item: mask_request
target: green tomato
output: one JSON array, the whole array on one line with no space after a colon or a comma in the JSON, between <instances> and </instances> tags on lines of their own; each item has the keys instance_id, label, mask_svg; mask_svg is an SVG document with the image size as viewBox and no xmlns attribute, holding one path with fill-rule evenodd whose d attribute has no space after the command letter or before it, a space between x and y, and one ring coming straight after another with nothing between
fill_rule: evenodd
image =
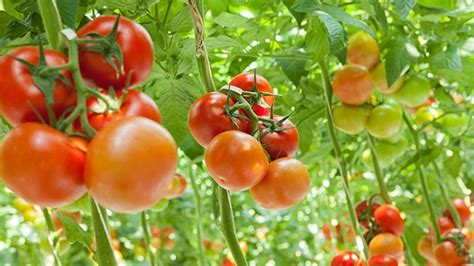
<instances>
[{"instance_id":1,"label":"green tomato","mask_svg":"<svg viewBox=\"0 0 474 266\"><path fill-rule=\"evenodd\" d=\"M408 107L412 107L413 108L421 105L428 100L430 95L431 87L429 80L416 76L409 78L405 83L404 86L399 89L394 95L396 99L397 99L404 105Z\"/></svg>"},{"instance_id":2,"label":"green tomato","mask_svg":"<svg viewBox=\"0 0 474 266\"><path fill-rule=\"evenodd\" d=\"M457 115L459 114L448 114L440 118L440 123L443 127L446 133L452 136L456 137L461 135L466 131L469 126L469 119L467 115L465 114Z\"/></svg>"},{"instance_id":3,"label":"green tomato","mask_svg":"<svg viewBox=\"0 0 474 266\"><path fill-rule=\"evenodd\" d=\"M401 138L398 142L392 143L382 141L375 143L375 150L378 160L379 164L381 168L385 168L394 163L396 159L398 159L406 150L408 143L405 138ZM368 149L363 152L362 157L362 162L368 169L372 170L374 169L373 164L371 153L369 149Z\"/></svg>"},{"instance_id":4,"label":"green tomato","mask_svg":"<svg viewBox=\"0 0 474 266\"><path fill-rule=\"evenodd\" d=\"M380 62L371 72L371 73L376 89L385 94L391 94L399 90L403 85L405 80L404 76L400 76L389 88L386 78L386 72L385 67L383 62Z\"/></svg>"},{"instance_id":5,"label":"green tomato","mask_svg":"<svg viewBox=\"0 0 474 266\"><path fill-rule=\"evenodd\" d=\"M160 212L167 208L167 207L169 204L169 200L167 199L161 199L160 201L153 206L150 210L154 212Z\"/></svg>"},{"instance_id":6,"label":"green tomato","mask_svg":"<svg viewBox=\"0 0 474 266\"><path fill-rule=\"evenodd\" d=\"M366 128L371 135L377 138L383 139L392 137L399 132L401 127L402 121L402 112L396 107L392 105L388 104L383 104L374 108L370 113L368 119Z\"/></svg>"},{"instance_id":7,"label":"green tomato","mask_svg":"<svg viewBox=\"0 0 474 266\"><path fill-rule=\"evenodd\" d=\"M85 214L88 215L90 215L91 214L90 199L89 195L86 193L80 198L74 202L70 204L59 208L59 209L70 212L75 212L80 211Z\"/></svg>"},{"instance_id":8,"label":"green tomato","mask_svg":"<svg viewBox=\"0 0 474 266\"><path fill-rule=\"evenodd\" d=\"M348 134L353 135L357 134L363 131L366 125L367 121L368 113L366 109L362 107L352 106L347 105L343 104L339 104L333 108L334 121L335 125L339 130Z\"/></svg>"}]
</instances>

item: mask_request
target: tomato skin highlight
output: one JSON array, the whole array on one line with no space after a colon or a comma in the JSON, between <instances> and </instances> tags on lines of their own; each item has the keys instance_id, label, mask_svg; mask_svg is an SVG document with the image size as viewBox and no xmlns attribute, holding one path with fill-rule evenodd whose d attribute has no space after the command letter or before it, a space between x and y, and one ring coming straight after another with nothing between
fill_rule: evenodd
<instances>
[{"instance_id":1,"label":"tomato skin highlight","mask_svg":"<svg viewBox=\"0 0 474 266\"><path fill-rule=\"evenodd\" d=\"M403 255L403 243L399 236L389 233L382 233L377 235L370 241L369 246L369 250L372 256L381 255L389 255L397 259Z\"/></svg>"},{"instance_id":2,"label":"tomato skin highlight","mask_svg":"<svg viewBox=\"0 0 474 266\"><path fill-rule=\"evenodd\" d=\"M0 160L0 174L6 187L22 198L31 203L44 207L60 207L71 203L78 199L87 191L83 181L83 172L86 155L79 149L62 133L45 125L32 122L27 122L14 129L7 134L1 145Z\"/></svg>"},{"instance_id":3,"label":"tomato skin highlight","mask_svg":"<svg viewBox=\"0 0 474 266\"><path fill-rule=\"evenodd\" d=\"M348 42L347 53L347 61L352 64L356 64L361 65L370 70L375 67L380 60L380 50L375 40L368 34L364 32L357 32L349 38Z\"/></svg>"},{"instance_id":4,"label":"tomato skin highlight","mask_svg":"<svg viewBox=\"0 0 474 266\"><path fill-rule=\"evenodd\" d=\"M380 226L382 232L391 233L400 237L403 233L404 227L404 222L400 215L400 211L396 207L389 204L383 204L375 210L374 215L375 222Z\"/></svg>"},{"instance_id":5,"label":"tomato skin highlight","mask_svg":"<svg viewBox=\"0 0 474 266\"><path fill-rule=\"evenodd\" d=\"M139 212L150 208L163 198L176 170L178 157L176 144L168 131L160 125L151 120L142 117L133 116L114 121L100 131L93 139L90 144L85 169L85 182L92 197L105 207L117 212L126 213Z\"/></svg>"},{"instance_id":6,"label":"tomato skin highlight","mask_svg":"<svg viewBox=\"0 0 474 266\"><path fill-rule=\"evenodd\" d=\"M231 85L239 88L245 91L253 91L254 81L254 73L244 72L234 77L229 83ZM272 93L273 90L268 81L262 76L257 74L256 79L257 84L256 86L258 91L263 92ZM262 116L266 115L270 115L270 110L261 105L255 104L252 108L257 115ZM263 96L263 100L271 107L273 104L276 96L267 95L269 96Z\"/></svg>"},{"instance_id":7,"label":"tomato skin highlight","mask_svg":"<svg viewBox=\"0 0 474 266\"><path fill-rule=\"evenodd\" d=\"M35 65L39 64L39 47L25 46L13 50L9 55L3 56L0 60L0 113L11 125L16 126L25 122L35 122L40 121L33 111L29 103L36 109L45 121L49 121L46 105L46 98L40 89L35 85L32 75L26 66L14 59L16 57ZM53 96L53 103L52 108L57 118L67 109L75 104L76 100L76 94L74 89L59 81L56 81ZM44 49L46 62L48 66L59 66L68 63L68 58L64 55L56 51L48 49ZM70 71L62 70L61 73L73 84Z\"/></svg>"},{"instance_id":8,"label":"tomato skin highlight","mask_svg":"<svg viewBox=\"0 0 474 266\"><path fill-rule=\"evenodd\" d=\"M220 134L213 139L209 144L205 152L205 162L208 168L209 173L220 186L232 192L239 192L250 188L254 186L263 178L267 171L269 163L266 155L260 143L250 135L239 131L232 130Z\"/></svg>"},{"instance_id":9,"label":"tomato skin highlight","mask_svg":"<svg viewBox=\"0 0 474 266\"><path fill-rule=\"evenodd\" d=\"M272 160L285 157L294 157L298 149L299 143L299 134L297 129L292 122L288 118L278 127L284 128L285 130L273 132L263 135L263 133L266 127L263 123L259 123L259 127L261 136L260 141ZM282 118L279 116L274 116L274 120L277 121Z\"/></svg>"},{"instance_id":10,"label":"tomato skin highlight","mask_svg":"<svg viewBox=\"0 0 474 266\"><path fill-rule=\"evenodd\" d=\"M262 180L250 189L251 196L256 203L264 208L272 210L279 210L288 208L293 206L304 199L309 190L310 182L309 174L305 166L299 161L293 158L280 158L270 163L268 170Z\"/></svg>"},{"instance_id":11,"label":"tomato skin highlight","mask_svg":"<svg viewBox=\"0 0 474 266\"><path fill-rule=\"evenodd\" d=\"M331 266L363 266L365 265L363 261L360 257L360 255L355 252L351 251L341 251L333 258L331 262Z\"/></svg>"},{"instance_id":12,"label":"tomato skin highlight","mask_svg":"<svg viewBox=\"0 0 474 266\"><path fill-rule=\"evenodd\" d=\"M398 266L398 261L394 258L390 256L382 255L376 255L378 256L373 256L369 259L368 264L368 266Z\"/></svg>"},{"instance_id":13,"label":"tomato skin highlight","mask_svg":"<svg viewBox=\"0 0 474 266\"><path fill-rule=\"evenodd\" d=\"M346 65L337 70L333 81L332 88L334 93L344 104L351 105L360 105L367 101L371 96L372 92L373 82L369 72L363 66L357 65Z\"/></svg>"},{"instance_id":14,"label":"tomato skin highlight","mask_svg":"<svg viewBox=\"0 0 474 266\"><path fill-rule=\"evenodd\" d=\"M107 89L112 86L116 89L121 89L125 87L129 73L131 73L130 86L132 87L145 80L151 71L154 59L154 50L153 43L149 34L141 25L125 17L120 17L116 40L121 50L123 57L123 72L118 75L110 64L99 53L82 49L79 50L79 60L81 72L84 78L94 81L97 86ZM105 36L111 32L118 16L101 16L84 25L77 33L79 38L87 38L87 34L93 33Z\"/></svg>"}]
</instances>

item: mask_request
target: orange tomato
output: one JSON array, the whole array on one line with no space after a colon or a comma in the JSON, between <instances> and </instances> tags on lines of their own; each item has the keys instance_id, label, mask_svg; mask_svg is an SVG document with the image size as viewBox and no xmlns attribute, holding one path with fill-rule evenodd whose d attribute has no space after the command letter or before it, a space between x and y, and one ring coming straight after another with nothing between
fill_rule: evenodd
<instances>
[{"instance_id":1,"label":"orange tomato","mask_svg":"<svg viewBox=\"0 0 474 266\"><path fill-rule=\"evenodd\" d=\"M373 82L369 72L363 66L357 65L346 65L341 68L337 70L333 81L332 88L335 95L344 103L348 105L360 105L367 101L371 97L373 85Z\"/></svg>"}]
</instances>

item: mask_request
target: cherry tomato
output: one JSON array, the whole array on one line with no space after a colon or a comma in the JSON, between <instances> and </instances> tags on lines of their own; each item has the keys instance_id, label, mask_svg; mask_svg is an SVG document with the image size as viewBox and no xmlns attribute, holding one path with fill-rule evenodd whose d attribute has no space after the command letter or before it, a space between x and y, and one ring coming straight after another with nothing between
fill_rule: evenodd
<instances>
[{"instance_id":1,"label":"cherry tomato","mask_svg":"<svg viewBox=\"0 0 474 266\"><path fill-rule=\"evenodd\" d=\"M90 144L85 169L85 182L92 197L105 207L118 212L137 212L145 210L153 206L166 194L166 190L171 181L177 166L177 147L169 132L156 122L142 117L132 116L111 122L96 135Z\"/></svg>"},{"instance_id":2,"label":"cherry tomato","mask_svg":"<svg viewBox=\"0 0 474 266\"><path fill-rule=\"evenodd\" d=\"M279 210L291 207L304 199L309 190L310 180L309 174L305 166L299 161L293 158L280 158L270 163L267 172L261 181L251 188L251 195L254 201L264 208L274 210Z\"/></svg>"},{"instance_id":3,"label":"cherry tomato","mask_svg":"<svg viewBox=\"0 0 474 266\"><path fill-rule=\"evenodd\" d=\"M439 119L439 121L442 126L442 127L446 133L454 137L456 137L460 136L465 133L469 126L469 119L467 115L465 114L447 114Z\"/></svg>"},{"instance_id":4,"label":"cherry tomato","mask_svg":"<svg viewBox=\"0 0 474 266\"><path fill-rule=\"evenodd\" d=\"M431 90L431 86L429 80L417 76L415 76L408 79L402 87L394 94L395 98L401 102L404 105L408 107L416 107L421 105L429 99Z\"/></svg>"},{"instance_id":5,"label":"cherry tomato","mask_svg":"<svg viewBox=\"0 0 474 266\"><path fill-rule=\"evenodd\" d=\"M382 233L377 235L370 241L369 246L369 250L372 256L381 255L388 255L393 257L397 259L403 255L403 243L399 236L389 233Z\"/></svg>"},{"instance_id":6,"label":"cherry tomato","mask_svg":"<svg viewBox=\"0 0 474 266\"><path fill-rule=\"evenodd\" d=\"M453 222L450 218L446 217L440 217L439 219L438 217L437 223L440 230L440 233L443 233L451 229L454 229L455 227L454 223Z\"/></svg>"},{"instance_id":7,"label":"cherry tomato","mask_svg":"<svg viewBox=\"0 0 474 266\"><path fill-rule=\"evenodd\" d=\"M379 206L381 205L375 202L372 202L371 210L369 213L368 206L368 201L366 200L362 200L357 204L355 208L357 217L360 225L366 228L369 228L369 221Z\"/></svg>"},{"instance_id":8,"label":"cherry tomato","mask_svg":"<svg viewBox=\"0 0 474 266\"><path fill-rule=\"evenodd\" d=\"M353 135L357 134L363 131L365 128L370 110L364 107L352 106L343 104L339 104L333 108L334 121L336 128L343 132L348 134Z\"/></svg>"},{"instance_id":9,"label":"cherry tomato","mask_svg":"<svg viewBox=\"0 0 474 266\"><path fill-rule=\"evenodd\" d=\"M441 265L446 266L460 266L467 263L467 258L466 254L462 254L457 245L449 241L443 241L437 245L434 249L434 254L436 262Z\"/></svg>"},{"instance_id":10,"label":"cherry tomato","mask_svg":"<svg viewBox=\"0 0 474 266\"><path fill-rule=\"evenodd\" d=\"M351 36L348 41L347 54L347 61L352 64L357 64L363 66L369 70L376 66L380 59L380 51L378 46L375 40L368 34L364 32L358 32Z\"/></svg>"},{"instance_id":11,"label":"cherry tomato","mask_svg":"<svg viewBox=\"0 0 474 266\"><path fill-rule=\"evenodd\" d=\"M247 130L247 120L239 118L235 118L237 125L234 124L226 112L225 107L227 99L226 95L221 93L213 92L205 94L195 101L190 108L188 116L188 124L191 134L198 143L204 147L206 147L213 138L223 132L231 130L239 130L243 131ZM229 99L229 107L233 106L234 102L232 99ZM239 114L244 115L240 111Z\"/></svg>"},{"instance_id":12,"label":"cherry tomato","mask_svg":"<svg viewBox=\"0 0 474 266\"><path fill-rule=\"evenodd\" d=\"M406 139L402 138L394 143L390 143L385 141L377 141L375 144L375 153L377 154L379 165L380 167L385 168L391 165L404 153L407 148L408 144ZM373 164L372 155L369 149L368 149L363 152L362 156L362 160L364 164L368 169L373 170L374 165Z\"/></svg>"},{"instance_id":13,"label":"cherry tomato","mask_svg":"<svg viewBox=\"0 0 474 266\"><path fill-rule=\"evenodd\" d=\"M373 256L369 259L368 264L368 266L398 266L398 261L394 258L390 256L384 255L376 255L378 256Z\"/></svg>"},{"instance_id":14,"label":"cherry tomato","mask_svg":"<svg viewBox=\"0 0 474 266\"><path fill-rule=\"evenodd\" d=\"M386 72L385 67L383 62L381 62L371 71L371 75L373 79L376 88L381 92L386 94L390 94L395 92L400 89L403 85L405 80L404 76L400 76L389 88L386 78Z\"/></svg>"},{"instance_id":15,"label":"cherry tomato","mask_svg":"<svg viewBox=\"0 0 474 266\"><path fill-rule=\"evenodd\" d=\"M245 91L253 91L254 81L254 73L245 72L238 75L233 78L229 83L231 85L239 88ZM257 86L256 86L258 91L261 92L272 93L273 90L268 81L263 77L259 75L256 75ZM254 111L258 116L269 115L271 111L266 107L261 105L256 104L252 106ZM263 99L270 108L273 104L276 97L269 95L267 96L263 96Z\"/></svg>"},{"instance_id":16,"label":"cherry tomato","mask_svg":"<svg viewBox=\"0 0 474 266\"><path fill-rule=\"evenodd\" d=\"M122 118L126 116L141 116L152 120L161 124L162 120L160 111L154 101L144 93L136 90L129 90L120 107L119 104L119 100L122 95L122 91L117 93L117 99L110 99L110 104L115 105L116 110L106 110L106 105L103 101L93 97L88 99L86 104L88 111L88 119L89 123L95 130L99 131L106 125L111 122ZM79 119L74 122L75 130L79 131L81 128L80 120Z\"/></svg>"},{"instance_id":17,"label":"cherry tomato","mask_svg":"<svg viewBox=\"0 0 474 266\"><path fill-rule=\"evenodd\" d=\"M367 129L370 134L375 137L383 139L391 137L397 134L401 128L402 122L402 112L395 107L389 104L382 104L372 109L368 118L367 125Z\"/></svg>"},{"instance_id":18,"label":"cherry tomato","mask_svg":"<svg viewBox=\"0 0 474 266\"><path fill-rule=\"evenodd\" d=\"M116 41L121 51L123 58L123 70L118 73L113 68L104 58L100 53L82 48L79 52L79 62L82 75L87 79L94 81L97 86L107 89L112 86L116 89L121 89L125 87L129 74L131 87L140 83L148 76L152 68L154 60L154 50L151 38L145 29L139 24L125 17L120 17L117 33ZM88 34L95 34L107 36L113 29L117 16L101 16L93 20L81 28L77 33L79 38L88 38ZM113 59L119 70L118 61Z\"/></svg>"},{"instance_id":19,"label":"cherry tomato","mask_svg":"<svg viewBox=\"0 0 474 266\"><path fill-rule=\"evenodd\" d=\"M299 136L297 128L293 124L289 119L287 119L281 123L277 123L282 130L280 131L268 132L270 133L265 132L267 129L266 125L262 123L259 124L260 134L261 134L260 141L272 160L285 157L294 157L297 151L299 143ZM282 118L278 116L274 116L274 120L278 122Z\"/></svg>"},{"instance_id":20,"label":"cherry tomato","mask_svg":"<svg viewBox=\"0 0 474 266\"><path fill-rule=\"evenodd\" d=\"M60 207L71 203L80 198L86 191L83 181L83 172L86 155L73 145L64 134L43 124L29 122L20 125L8 133L2 143L0 157L0 174L6 187L28 202L45 207Z\"/></svg>"},{"instance_id":21,"label":"cherry tomato","mask_svg":"<svg viewBox=\"0 0 474 266\"><path fill-rule=\"evenodd\" d=\"M421 237L417 245L417 249L420 255L430 262L434 262L435 258L434 257L434 245L432 237L426 235L422 237Z\"/></svg>"},{"instance_id":22,"label":"cherry tomato","mask_svg":"<svg viewBox=\"0 0 474 266\"><path fill-rule=\"evenodd\" d=\"M236 266L238 265L231 260L227 258L224 258L222 262L221 266Z\"/></svg>"},{"instance_id":23,"label":"cherry tomato","mask_svg":"<svg viewBox=\"0 0 474 266\"><path fill-rule=\"evenodd\" d=\"M460 240L460 244L464 246L466 250L470 250L471 246L472 235L470 235L471 232L465 228L461 229L457 228L453 228L443 232L442 237L452 239L456 238Z\"/></svg>"},{"instance_id":24,"label":"cherry tomato","mask_svg":"<svg viewBox=\"0 0 474 266\"><path fill-rule=\"evenodd\" d=\"M173 178L170 184L167 189L166 195L163 197L166 199L171 199L176 198L180 196L184 193L187 186L187 182L185 178L182 174L176 173L173 177Z\"/></svg>"},{"instance_id":25,"label":"cherry tomato","mask_svg":"<svg viewBox=\"0 0 474 266\"><path fill-rule=\"evenodd\" d=\"M355 252L351 251L341 251L333 258L331 262L331 266L363 266L365 265L363 260L361 259L360 255Z\"/></svg>"},{"instance_id":26,"label":"cherry tomato","mask_svg":"<svg viewBox=\"0 0 474 266\"><path fill-rule=\"evenodd\" d=\"M260 143L250 135L239 131L232 130L220 134L213 139L209 144L205 152L205 162L208 168L210 174L217 183L222 187L233 192L243 191L256 185L264 176L267 172L269 163L266 155Z\"/></svg>"},{"instance_id":27,"label":"cherry tomato","mask_svg":"<svg viewBox=\"0 0 474 266\"><path fill-rule=\"evenodd\" d=\"M39 48L30 46L25 46L13 50L10 54L0 58L0 114L11 124L15 126L25 122L30 122L41 121L35 114L34 109L38 112L45 121L49 121L46 105L46 99L43 93L35 84L31 73L27 67L13 58L22 59L34 65L39 64ZM67 109L73 106L76 101L76 94L74 90L62 82L56 81L54 86L53 101L52 108L57 118ZM64 55L54 50L46 49L44 50L46 62L48 66L59 66L68 63L68 58ZM71 73L65 70L59 72L72 83Z\"/></svg>"},{"instance_id":28,"label":"cherry tomato","mask_svg":"<svg viewBox=\"0 0 474 266\"><path fill-rule=\"evenodd\" d=\"M332 87L335 95L344 103L348 105L360 105L367 101L371 96L372 92L373 82L369 72L363 66L357 65L346 65L341 68L337 70L333 82Z\"/></svg>"},{"instance_id":29,"label":"cherry tomato","mask_svg":"<svg viewBox=\"0 0 474 266\"><path fill-rule=\"evenodd\" d=\"M376 223L380 226L382 232L391 233L400 237L403 233L404 227L404 222L400 215L400 211L395 206L388 204L383 204L375 210L374 215L374 219Z\"/></svg>"}]
</instances>

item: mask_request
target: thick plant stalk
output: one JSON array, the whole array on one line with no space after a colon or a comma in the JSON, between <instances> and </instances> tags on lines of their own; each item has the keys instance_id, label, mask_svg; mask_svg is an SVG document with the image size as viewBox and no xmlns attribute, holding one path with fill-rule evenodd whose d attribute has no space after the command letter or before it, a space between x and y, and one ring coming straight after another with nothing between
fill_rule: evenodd
<instances>
[{"instance_id":1,"label":"thick plant stalk","mask_svg":"<svg viewBox=\"0 0 474 266\"><path fill-rule=\"evenodd\" d=\"M196 206L196 232L197 230L196 238L199 254L199 263L201 266L205 266L206 262L204 250L202 237L203 233L202 216L202 208L201 195L195 179L192 162L190 162L189 171L189 175L191 182L192 187L194 191L194 194Z\"/></svg>"},{"instance_id":2,"label":"thick plant stalk","mask_svg":"<svg viewBox=\"0 0 474 266\"><path fill-rule=\"evenodd\" d=\"M117 265L114 254L112 243L104 217L103 217L101 208L95 200L91 198L91 209L93 225L96 239L97 247L96 251L95 256L99 265L108 265L113 266Z\"/></svg>"},{"instance_id":3,"label":"thick plant stalk","mask_svg":"<svg viewBox=\"0 0 474 266\"><path fill-rule=\"evenodd\" d=\"M52 250L52 254L54 258L55 262L55 265L60 266L62 265L61 261L57 252L55 248L54 242L50 239L49 235L53 232L55 231L50 214L48 209L46 208L42 208L42 210L45 220L48 230L48 235L47 237L48 243L50 246Z\"/></svg>"},{"instance_id":4,"label":"thick plant stalk","mask_svg":"<svg viewBox=\"0 0 474 266\"><path fill-rule=\"evenodd\" d=\"M59 32L61 31L62 27L61 17L57 8L55 0L38 0L38 5L40 13L42 18L43 24L47 34L49 42L52 48L56 50L60 49L59 44Z\"/></svg>"},{"instance_id":5,"label":"thick plant stalk","mask_svg":"<svg viewBox=\"0 0 474 266\"><path fill-rule=\"evenodd\" d=\"M324 90L326 109L327 112L328 128L331 140L339 167L340 173L343 179L343 186L344 190L349 213L352 225L356 233L360 237L364 247L363 249L364 255L368 258L369 256L368 251L367 244L363 235L361 232L357 219L353 201L353 196L350 190L349 185L349 175L345 159L343 157L341 148L337 139L335 129L332 109L330 81L329 73L327 67L326 61L324 59L319 62L322 74L322 81Z\"/></svg>"}]
</instances>

